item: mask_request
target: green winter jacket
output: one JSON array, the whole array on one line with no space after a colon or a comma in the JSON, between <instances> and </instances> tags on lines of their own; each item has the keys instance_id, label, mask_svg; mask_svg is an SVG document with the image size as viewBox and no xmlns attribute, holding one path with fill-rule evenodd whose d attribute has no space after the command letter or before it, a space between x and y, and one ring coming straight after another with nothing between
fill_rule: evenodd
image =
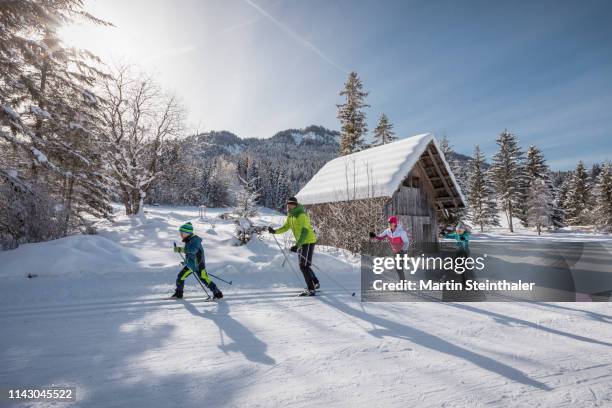
<instances>
[{"instance_id":1,"label":"green winter jacket","mask_svg":"<svg viewBox=\"0 0 612 408\"><path fill-rule=\"evenodd\" d=\"M317 238L311 224L308 216L305 211L303 206L300 204L293 209L289 210L286 223L274 232L277 234L281 234L291 229L296 241L296 245L301 246L299 245L316 243Z\"/></svg>"}]
</instances>

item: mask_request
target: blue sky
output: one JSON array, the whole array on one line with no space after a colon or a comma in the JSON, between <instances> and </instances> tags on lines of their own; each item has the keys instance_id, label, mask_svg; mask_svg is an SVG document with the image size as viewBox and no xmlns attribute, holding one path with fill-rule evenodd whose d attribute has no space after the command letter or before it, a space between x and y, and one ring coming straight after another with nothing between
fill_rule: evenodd
<instances>
[{"instance_id":1,"label":"blue sky","mask_svg":"<svg viewBox=\"0 0 612 408\"><path fill-rule=\"evenodd\" d=\"M489 157L495 150L494 138L505 128L516 134L525 148L532 143L542 148L554 169L570 169L582 158L587 164L612 159L612 23L612 1L459 1L187 0L101 0L84 2L91 12L114 23L116 28L68 27L63 34L66 42L91 49L106 60L129 60L152 72L162 85L179 95L187 107L192 130L230 130L242 137L269 137L279 130L317 124L338 130L335 104L342 102L338 94L350 69L358 72L369 92L367 113L370 130L382 111L388 115L400 137L432 131L440 136L446 134L457 151L470 155L477 143Z\"/></svg>"}]
</instances>

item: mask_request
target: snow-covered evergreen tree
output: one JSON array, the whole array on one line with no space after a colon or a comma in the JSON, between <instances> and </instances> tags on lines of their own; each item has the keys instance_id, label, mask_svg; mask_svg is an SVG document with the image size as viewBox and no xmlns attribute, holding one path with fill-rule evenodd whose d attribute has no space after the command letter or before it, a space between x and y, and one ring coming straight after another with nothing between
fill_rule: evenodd
<instances>
[{"instance_id":1,"label":"snow-covered evergreen tree","mask_svg":"<svg viewBox=\"0 0 612 408\"><path fill-rule=\"evenodd\" d=\"M559 182L561 183L553 182L551 185L552 203L553 212L551 218L552 225L556 228L560 228L565 226L565 213L564 204L566 200L567 194L569 190L569 177L565 177Z\"/></svg>"},{"instance_id":2,"label":"snow-covered evergreen tree","mask_svg":"<svg viewBox=\"0 0 612 408\"><path fill-rule=\"evenodd\" d=\"M599 163L594 163L591 168L590 173L589 171L590 183L594 186L598 181L599 175L603 169L603 166Z\"/></svg>"},{"instance_id":3,"label":"snow-covered evergreen tree","mask_svg":"<svg viewBox=\"0 0 612 408\"><path fill-rule=\"evenodd\" d=\"M527 150L526 154L525 163L525 174L526 178L531 185L534 180L549 180L549 169L543 154L536 146L531 145Z\"/></svg>"},{"instance_id":4,"label":"snow-covered evergreen tree","mask_svg":"<svg viewBox=\"0 0 612 408\"><path fill-rule=\"evenodd\" d=\"M345 103L337 105L338 111L337 117L340 121L341 125L340 155L344 155L356 152L361 150L365 147L364 142L364 138L367 132L366 114L363 109L370 106L364 102L368 94L363 89L363 84L356 72L351 72L340 95L345 97Z\"/></svg>"},{"instance_id":5,"label":"snow-covered evergreen tree","mask_svg":"<svg viewBox=\"0 0 612 408\"><path fill-rule=\"evenodd\" d=\"M527 225L530 226L536 227L538 234L540 236L542 227L548 227L552 225L552 220L553 210L551 205L552 201L549 187L545 179L534 179L530 185L527 198Z\"/></svg>"},{"instance_id":6,"label":"snow-covered evergreen tree","mask_svg":"<svg viewBox=\"0 0 612 408\"><path fill-rule=\"evenodd\" d=\"M211 207L223 207L229 205L231 200L229 195L230 185L229 175L227 172L227 166L222 158L217 158L215 161L207 180L207 186L206 194L207 204Z\"/></svg>"},{"instance_id":7,"label":"snow-covered evergreen tree","mask_svg":"<svg viewBox=\"0 0 612 408\"><path fill-rule=\"evenodd\" d=\"M465 197L469 197L469 166L463 166L456 157L456 154L445 134L440 141L440 148L455 177L460 188ZM453 208L447 210L443 216L443 222L448 225L453 225L467 217L468 208Z\"/></svg>"},{"instance_id":8,"label":"snow-covered evergreen tree","mask_svg":"<svg viewBox=\"0 0 612 408\"><path fill-rule=\"evenodd\" d=\"M111 212L109 182L103 175L100 152L105 148L100 143L101 130L99 112L104 103L94 93L94 88L106 75L97 68L101 61L88 51L65 47L57 33L61 25L77 20L103 25L109 25L84 11L82 1L62 0L50 2L35 2L23 0L0 3L0 104L0 140L15 148L12 160L0 166L0 172L10 172L31 188L22 191L39 192L37 200L46 199L53 210L51 214L42 211L29 214L34 221L43 216L57 220L62 236L79 227L87 227L89 223L84 216L109 217ZM20 241L46 239L42 236L34 237L25 232L16 239ZM20 206L19 199L28 199L23 195L10 205ZM4 177L5 182L12 183L11 177ZM18 215L15 222L24 224Z\"/></svg>"},{"instance_id":9,"label":"snow-covered evergreen tree","mask_svg":"<svg viewBox=\"0 0 612 408\"><path fill-rule=\"evenodd\" d=\"M555 197L553 184L550 175L550 171L543 154L536 146L531 145L527 150L524 165L525 173L524 186L520 193L522 198L519 207L520 213L519 217L525 226L531 226L535 225L529 219L529 200L531 188L537 182L543 181L548 193L541 196L548 198L549 202L545 204L550 211L550 215L547 226L553 226L558 227L562 226L562 213L561 209L557 207Z\"/></svg>"},{"instance_id":10,"label":"snow-covered evergreen tree","mask_svg":"<svg viewBox=\"0 0 612 408\"><path fill-rule=\"evenodd\" d=\"M440 140L440 149L444 155L448 162L453 151L449 140L446 135L445 133Z\"/></svg>"},{"instance_id":11,"label":"snow-covered evergreen tree","mask_svg":"<svg viewBox=\"0 0 612 408\"><path fill-rule=\"evenodd\" d=\"M256 216L258 213L257 206L257 201L260 196L260 190L257 186L258 180L254 178L246 180L239 176L241 187L236 194L236 204L234 208L234 214L240 217L250 218Z\"/></svg>"},{"instance_id":12,"label":"snow-covered evergreen tree","mask_svg":"<svg viewBox=\"0 0 612 408\"><path fill-rule=\"evenodd\" d=\"M597 226L606 231L612 231L612 163L608 162L603 165L598 175L596 188L595 191L595 222Z\"/></svg>"},{"instance_id":13,"label":"snow-covered evergreen tree","mask_svg":"<svg viewBox=\"0 0 612 408\"><path fill-rule=\"evenodd\" d=\"M254 178L250 179L244 179L240 176L241 187L236 195L236 205L234 208L233 213L236 218L236 225L235 230L236 238L239 244L242 245L246 244L251 238L253 233L253 225L251 218L257 215L258 211L256 205L258 199L260 195L260 190L257 186L258 181Z\"/></svg>"},{"instance_id":14,"label":"snow-covered evergreen tree","mask_svg":"<svg viewBox=\"0 0 612 408\"><path fill-rule=\"evenodd\" d=\"M480 230L484 232L484 227L488 225L499 225L499 218L497 214L497 210L494 192L489 180L487 172L484 168L485 159L480 150L478 144L475 148L473 159L471 163L469 175L469 194L468 198L469 210L469 214L471 221L480 226Z\"/></svg>"},{"instance_id":15,"label":"snow-covered evergreen tree","mask_svg":"<svg viewBox=\"0 0 612 408\"><path fill-rule=\"evenodd\" d=\"M469 195L469 176L470 166L464 166L462 162L457 158L457 154L447 138L445 134L440 141L440 148L454 175L464 195ZM485 166L484 161L482 166Z\"/></svg>"},{"instance_id":16,"label":"snow-covered evergreen tree","mask_svg":"<svg viewBox=\"0 0 612 408\"><path fill-rule=\"evenodd\" d=\"M377 146L383 145L398 140L393 130L393 124L389 122L388 117L384 113L380 116L378 124L374 130L373 134L374 138L374 142L372 143L372 147Z\"/></svg>"},{"instance_id":17,"label":"snow-covered evergreen tree","mask_svg":"<svg viewBox=\"0 0 612 408\"><path fill-rule=\"evenodd\" d=\"M580 161L571 176L569 182L567 195L564 204L566 215L566 221L571 225L579 225L588 224L591 220L591 187L589 181L589 176L585 169L583 162Z\"/></svg>"},{"instance_id":18,"label":"snow-covered evergreen tree","mask_svg":"<svg viewBox=\"0 0 612 408\"><path fill-rule=\"evenodd\" d=\"M496 194L502 207L506 214L510 231L514 233L513 218L516 214L517 208L520 208L521 190L525 182L525 174L522 161L523 155L518 143L517 137L508 131L504 130L496 140L499 150L493 157L491 170L492 180L496 190Z\"/></svg>"}]
</instances>

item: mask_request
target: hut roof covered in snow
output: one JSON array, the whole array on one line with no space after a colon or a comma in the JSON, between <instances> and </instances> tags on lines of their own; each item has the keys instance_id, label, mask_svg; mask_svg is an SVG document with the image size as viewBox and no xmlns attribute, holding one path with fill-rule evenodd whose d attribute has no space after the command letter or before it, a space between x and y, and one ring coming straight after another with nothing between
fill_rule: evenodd
<instances>
[{"instance_id":1,"label":"hut roof covered in snow","mask_svg":"<svg viewBox=\"0 0 612 408\"><path fill-rule=\"evenodd\" d=\"M466 202L451 170L433 134L428 133L411 137L337 158L325 164L300 191L296 197L303 204L316 204L382 197L391 197L415 166L419 166L428 177L436 193L437 206L446 208L464 207Z\"/></svg>"}]
</instances>

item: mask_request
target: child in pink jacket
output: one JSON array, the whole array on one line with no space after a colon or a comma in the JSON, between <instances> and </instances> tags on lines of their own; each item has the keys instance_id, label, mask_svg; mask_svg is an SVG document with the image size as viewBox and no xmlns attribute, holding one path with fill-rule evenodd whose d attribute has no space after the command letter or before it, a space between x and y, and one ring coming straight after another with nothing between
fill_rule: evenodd
<instances>
[{"instance_id":1,"label":"child in pink jacket","mask_svg":"<svg viewBox=\"0 0 612 408\"><path fill-rule=\"evenodd\" d=\"M410 244L410 238L406 230L405 231L401 225L398 225L398 220L396 216L392 216L388 219L389 227L380 234L375 234L374 232L370 232L370 238L380 241L384 240L388 240L394 254L401 253L406 253Z\"/></svg>"},{"instance_id":2,"label":"child in pink jacket","mask_svg":"<svg viewBox=\"0 0 612 408\"><path fill-rule=\"evenodd\" d=\"M410 238L408 233L402 226L398 224L398 220L396 216L391 216L388 220L389 227L385 229L382 233L377 235L373 232L370 232L370 238L380 241L384 240L388 241L394 254L398 254L402 255L407 253L410 245ZM403 270L398 270L398 275L401 281L404 279L404 274Z\"/></svg>"}]
</instances>

